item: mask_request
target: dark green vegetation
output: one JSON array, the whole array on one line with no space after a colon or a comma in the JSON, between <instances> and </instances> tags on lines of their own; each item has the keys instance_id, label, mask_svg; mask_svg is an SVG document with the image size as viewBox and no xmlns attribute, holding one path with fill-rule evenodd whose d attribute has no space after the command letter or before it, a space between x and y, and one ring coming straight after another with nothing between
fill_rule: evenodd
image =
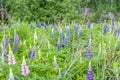
<instances>
[{"instance_id":1,"label":"dark green vegetation","mask_svg":"<svg viewBox=\"0 0 120 80\"><path fill-rule=\"evenodd\" d=\"M82 20L83 20L85 16L84 15L84 8L86 7L92 9L92 15L90 14L89 15L89 19L93 22L97 22L101 20L101 18L104 18L106 14L108 14L110 12L114 13L116 15L116 19L118 19L118 15L120 16L120 14L117 14L120 12L120 4L119 6L120 0L2 0L4 1L4 5L3 6L7 8L8 12L14 20L20 20L32 22L30 21L36 21L38 19L42 22L46 22L48 21L53 22L54 19L54 22L59 22L57 21L61 20L61 15L62 17L62 18L65 22L70 21L77 20L75 21ZM89 12L90 13L91 13L91 11Z\"/></svg>"}]
</instances>

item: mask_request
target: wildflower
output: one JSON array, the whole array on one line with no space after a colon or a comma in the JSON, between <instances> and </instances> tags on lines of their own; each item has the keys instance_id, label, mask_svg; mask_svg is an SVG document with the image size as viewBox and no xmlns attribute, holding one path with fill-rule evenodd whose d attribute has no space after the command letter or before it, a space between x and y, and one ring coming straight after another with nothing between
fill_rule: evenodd
<instances>
[{"instance_id":1,"label":"wildflower","mask_svg":"<svg viewBox=\"0 0 120 80\"><path fill-rule=\"evenodd\" d=\"M12 74L12 69L10 67L9 79L7 80L15 80L14 77L13 72Z\"/></svg>"},{"instance_id":2,"label":"wildflower","mask_svg":"<svg viewBox=\"0 0 120 80\"><path fill-rule=\"evenodd\" d=\"M57 26L55 24L54 26L54 30L57 32L59 32L59 30Z\"/></svg>"},{"instance_id":3,"label":"wildflower","mask_svg":"<svg viewBox=\"0 0 120 80\"><path fill-rule=\"evenodd\" d=\"M60 69L59 68L58 77L60 80L62 77Z\"/></svg>"},{"instance_id":4,"label":"wildflower","mask_svg":"<svg viewBox=\"0 0 120 80\"><path fill-rule=\"evenodd\" d=\"M59 32L60 40L62 43L63 32L62 34L62 29L61 27Z\"/></svg>"},{"instance_id":5,"label":"wildflower","mask_svg":"<svg viewBox=\"0 0 120 80\"><path fill-rule=\"evenodd\" d=\"M91 45L91 41L89 41L88 47L88 51L86 57L90 59L92 58L92 54Z\"/></svg>"},{"instance_id":6,"label":"wildflower","mask_svg":"<svg viewBox=\"0 0 120 80\"><path fill-rule=\"evenodd\" d=\"M60 39L58 39L57 48L58 46L58 52L60 50L62 43Z\"/></svg>"},{"instance_id":7,"label":"wildflower","mask_svg":"<svg viewBox=\"0 0 120 80\"><path fill-rule=\"evenodd\" d=\"M89 19L87 26L89 29L91 27L90 22L90 21Z\"/></svg>"},{"instance_id":8,"label":"wildflower","mask_svg":"<svg viewBox=\"0 0 120 80\"><path fill-rule=\"evenodd\" d=\"M56 68L58 66L57 61L55 55L54 57L54 67Z\"/></svg>"},{"instance_id":9,"label":"wildflower","mask_svg":"<svg viewBox=\"0 0 120 80\"><path fill-rule=\"evenodd\" d=\"M47 26L46 22L45 24L44 22L44 28L46 31Z\"/></svg>"},{"instance_id":10,"label":"wildflower","mask_svg":"<svg viewBox=\"0 0 120 80\"><path fill-rule=\"evenodd\" d=\"M68 46L69 40L68 35L67 37L65 33L64 44L65 44L65 48L69 47Z\"/></svg>"},{"instance_id":11,"label":"wildflower","mask_svg":"<svg viewBox=\"0 0 120 80\"><path fill-rule=\"evenodd\" d=\"M23 55L22 67L22 73L20 73L24 76L28 75L30 72L30 71L26 63L25 58Z\"/></svg>"},{"instance_id":12,"label":"wildflower","mask_svg":"<svg viewBox=\"0 0 120 80\"><path fill-rule=\"evenodd\" d=\"M34 57L34 51L31 47L30 45L30 59L33 59Z\"/></svg>"},{"instance_id":13,"label":"wildflower","mask_svg":"<svg viewBox=\"0 0 120 80\"><path fill-rule=\"evenodd\" d=\"M30 24L30 28L34 27L32 25L32 21Z\"/></svg>"},{"instance_id":14,"label":"wildflower","mask_svg":"<svg viewBox=\"0 0 120 80\"><path fill-rule=\"evenodd\" d=\"M68 26L66 29L67 36L69 41L67 42L70 42L70 30Z\"/></svg>"},{"instance_id":15,"label":"wildflower","mask_svg":"<svg viewBox=\"0 0 120 80\"><path fill-rule=\"evenodd\" d=\"M16 29L14 32L14 50L16 51L18 48L19 38L17 32L16 34Z\"/></svg>"},{"instance_id":16,"label":"wildflower","mask_svg":"<svg viewBox=\"0 0 120 80\"><path fill-rule=\"evenodd\" d=\"M41 24L39 20L38 20L36 24L38 28L41 28Z\"/></svg>"},{"instance_id":17,"label":"wildflower","mask_svg":"<svg viewBox=\"0 0 120 80\"><path fill-rule=\"evenodd\" d=\"M94 76L91 66L91 62L89 62L88 70L87 75L87 80L94 80Z\"/></svg>"},{"instance_id":18,"label":"wildflower","mask_svg":"<svg viewBox=\"0 0 120 80\"><path fill-rule=\"evenodd\" d=\"M112 28L113 31L114 29L115 19L113 17L111 20Z\"/></svg>"},{"instance_id":19,"label":"wildflower","mask_svg":"<svg viewBox=\"0 0 120 80\"><path fill-rule=\"evenodd\" d=\"M107 31L107 29L106 20L104 21L103 30L104 35Z\"/></svg>"},{"instance_id":20,"label":"wildflower","mask_svg":"<svg viewBox=\"0 0 120 80\"><path fill-rule=\"evenodd\" d=\"M82 35L82 31L81 29L78 33L78 37L81 37Z\"/></svg>"},{"instance_id":21,"label":"wildflower","mask_svg":"<svg viewBox=\"0 0 120 80\"><path fill-rule=\"evenodd\" d=\"M47 22L47 26L50 26L50 24L51 23Z\"/></svg>"},{"instance_id":22,"label":"wildflower","mask_svg":"<svg viewBox=\"0 0 120 80\"><path fill-rule=\"evenodd\" d=\"M13 53L9 44L9 50L8 59L8 63L9 65L16 64L16 61Z\"/></svg>"},{"instance_id":23,"label":"wildflower","mask_svg":"<svg viewBox=\"0 0 120 80\"><path fill-rule=\"evenodd\" d=\"M77 31L77 27L78 28L77 24L75 24L73 25L74 31Z\"/></svg>"},{"instance_id":24,"label":"wildflower","mask_svg":"<svg viewBox=\"0 0 120 80\"><path fill-rule=\"evenodd\" d=\"M54 29L52 29L51 32L51 38L54 39Z\"/></svg>"}]
</instances>

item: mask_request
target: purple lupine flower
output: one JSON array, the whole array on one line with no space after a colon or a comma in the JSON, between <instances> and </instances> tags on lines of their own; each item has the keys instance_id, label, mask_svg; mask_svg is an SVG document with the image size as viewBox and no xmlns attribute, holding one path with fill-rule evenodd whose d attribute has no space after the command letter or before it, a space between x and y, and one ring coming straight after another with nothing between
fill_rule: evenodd
<instances>
[{"instance_id":1,"label":"purple lupine flower","mask_svg":"<svg viewBox=\"0 0 120 80\"><path fill-rule=\"evenodd\" d=\"M82 35L82 31L81 29L78 33L78 34L79 39Z\"/></svg>"},{"instance_id":2,"label":"purple lupine flower","mask_svg":"<svg viewBox=\"0 0 120 80\"><path fill-rule=\"evenodd\" d=\"M66 33L69 41L67 42L70 42L70 30L68 26L66 29Z\"/></svg>"},{"instance_id":3,"label":"purple lupine flower","mask_svg":"<svg viewBox=\"0 0 120 80\"><path fill-rule=\"evenodd\" d=\"M14 77L13 72L12 74L12 69L10 67L9 79L7 80L15 80Z\"/></svg>"},{"instance_id":4,"label":"purple lupine flower","mask_svg":"<svg viewBox=\"0 0 120 80\"><path fill-rule=\"evenodd\" d=\"M89 62L88 70L87 75L87 80L94 80L94 76L91 66L91 62Z\"/></svg>"},{"instance_id":5,"label":"purple lupine flower","mask_svg":"<svg viewBox=\"0 0 120 80\"><path fill-rule=\"evenodd\" d=\"M107 29L106 20L104 22L103 29L103 33L104 35L107 31Z\"/></svg>"},{"instance_id":6,"label":"purple lupine flower","mask_svg":"<svg viewBox=\"0 0 120 80\"><path fill-rule=\"evenodd\" d=\"M114 29L115 19L113 17L111 20L112 28L113 31Z\"/></svg>"},{"instance_id":7,"label":"purple lupine flower","mask_svg":"<svg viewBox=\"0 0 120 80\"><path fill-rule=\"evenodd\" d=\"M54 68L56 68L58 66L57 61L55 55L54 57Z\"/></svg>"},{"instance_id":8,"label":"purple lupine flower","mask_svg":"<svg viewBox=\"0 0 120 80\"><path fill-rule=\"evenodd\" d=\"M31 47L30 45L30 54L29 55L30 59L33 59L35 54L34 55L34 51Z\"/></svg>"},{"instance_id":9,"label":"purple lupine flower","mask_svg":"<svg viewBox=\"0 0 120 80\"><path fill-rule=\"evenodd\" d=\"M44 22L44 28L46 31L47 26L46 22L45 24Z\"/></svg>"},{"instance_id":10,"label":"purple lupine flower","mask_svg":"<svg viewBox=\"0 0 120 80\"><path fill-rule=\"evenodd\" d=\"M60 28L59 35L61 43L62 41L63 36L62 29L62 28Z\"/></svg>"},{"instance_id":11,"label":"purple lupine flower","mask_svg":"<svg viewBox=\"0 0 120 80\"><path fill-rule=\"evenodd\" d=\"M89 29L91 27L90 22L90 21L89 19L87 26Z\"/></svg>"},{"instance_id":12,"label":"purple lupine flower","mask_svg":"<svg viewBox=\"0 0 120 80\"><path fill-rule=\"evenodd\" d=\"M14 49L16 52L18 48L19 38L17 32L16 34L16 29L14 32Z\"/></svg>"},{"instance_id":13,"label":"purple lupine flower","mask_svg":"<svg viewBox=\"0 0 120 80\"><path fill-rule=\"evenodd\" d=\"M69 40L68 36L65 35L64 40L64 44L66 49L68 46Z\"/></svg>"},{"instance_id":14,"label":"purple lupine flower","mask_svg":"<svg viewBox=\"0 0 120 80\"><path fill-rule=\"evenodd\" d=\"M91 41L89 41L88 47L88 51L86 57L90 59L92 58L92 54L91 45Z\"/></svg>"},{"instance_id":15,"label":"purple lupine flower","mask_svg":"<svg viewBox=\"0 0 120 80\"><path fill-rule=\"evenodd\" d=\"M32 25L32 21L30 24L30 28L34 27Z\"/></svg>"},{"instance_id":16,"label":"purple lupine flower","mask_svg":"<svg viewBox=\"0 0 120 80\"><path fill-rule=\"evenodd\" d=\"M60 80L62 77L60 69L59 68L58 77Z\"/></svg>"},{"instance_id":17,"label":"purple lupine flower","mask_svg":"<svg viewBox=\"0 0 120 80\"><path fill-rule=\"evenodd\" d=\"M39 20L38 20L36 24L38 28L41 28L41 24Z\"/></svg>"},{"instance_id":18,"label":"purple lupine flower","mask_svg":"<svg viewBox=\"0 0 120 80\"><path fill-rule=\"evenodd\" d=\"M25 57L23 56L22 66L21 70L22 68L22 73L20 73L24 76L28 75L30 72L29 68L26 63Z\"/></svg>"},{"instance_id":19,"label":"purple lupine flower","mask_svg":"<svg viewBox=\"0 0 120 80\"><path fill-rule=\"evenodd\" d=\"M77 31L78 25L76 24L73 25L74 31Z\"/></svg>"},{"instance_id":20,"label":"purple lupine flower","mask_svg":"<svg viewBox=\"0 0 120 80\"><path fill-rule=\"evenodd\" d=\"M6 47L6 39L4 34L2 40L2 46L4 50Z\"/></svg>"},{"instance_id":21,"label":"purple lupine flower","mask_svg":"<svg viewBox=\"0 0 120 80\"><path fill-rule=\"evenodd\" d=\"M60 50L62 43L59 37L57 45L58 51Z\"/></svg>"},{"instance_id":22,"label":"purple lupine flower","mask_svg":"<svg viewBox=\"0 0 120 80\"><path fill-rule=\"evenodd\" d=\"M54 29L52 29L51 32L51 38L54 39Z\"/></svg>"},{"instance_id":23,"label":"purple lupine flower","mask_svg":"<svg viewBox=\"0 0 120 80\"><path fill-rule=\"evenodd\" d=\"M119 28L117 29L116 29L114 33L116 37L119 37L120 35L120 28Z\"/></svg>"},{"instance_id":24,"label":"purple lupine flower","mask_svg":"<svg viewBox=\"0 0 120 80\"><path fill-rule=\"evenodd\" d=\"M9 49L8 60L8 64L11 65L16 64L16 61L13 53L9 44Z\"/></svg>"}]
</instances>

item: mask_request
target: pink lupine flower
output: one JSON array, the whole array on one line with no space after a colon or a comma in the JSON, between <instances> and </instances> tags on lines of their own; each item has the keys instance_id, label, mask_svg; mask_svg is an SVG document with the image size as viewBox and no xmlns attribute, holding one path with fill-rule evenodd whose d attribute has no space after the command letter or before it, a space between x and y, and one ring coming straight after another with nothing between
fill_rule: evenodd
<instances>
[{"instance_id":1,"label":"pink lupine flower","mask_svg":"<svg viewBox=\"0 0 120 80\"><path fill-rule=\"evenodd\" d=\"M12 69L10 67L9 79L7 80L14 80L14 76L12 72Z\"/></svg>"},{"instance_id":2,"label":"pink lupine flower","mask_svg":"<svg viewBox=\"0 0 120 80\"><path fill-rule=\"evenodd\" d=\"M8 63L9 65L16 64L16 61L13 53L9 44L9 50L8 59Z\"/></svg>"},{"instance_id":3,"label":"pink lupine flower","mask_svg":"<svg viewBox=\"0 0 120 80\"><path fill-rule=\"evenodd\" d=\"M25 76L29 74L30 72L30 71L26 63L25 58L23 55L22 67L22 75Z\"/></svg>"}]
</instances>

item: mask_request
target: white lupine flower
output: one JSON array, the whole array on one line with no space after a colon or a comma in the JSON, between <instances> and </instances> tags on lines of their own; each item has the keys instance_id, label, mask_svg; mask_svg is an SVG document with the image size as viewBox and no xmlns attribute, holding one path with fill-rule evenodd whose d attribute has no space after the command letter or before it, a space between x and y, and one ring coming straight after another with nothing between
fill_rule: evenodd
<instances>
[{"instance_id":1,"label":"white lupine flower","mask_svg":"<svg viewBox=\"0 0 120 80\"><path fill-rule=\"evenodd\" d=\"M9 44L9 50L8 59L8 63L9 65L16 64L16 61L13 53Z\"/></svg>"},{"instance_id":2,"label":"white lupine flower","mask_svg":"<svg viewBox=\"0 0 120 80\"><path fill-rule=\"evenodd\" d=\"M12 69L10 67L9 79L7 80L14 80L14 76L12 72Z\"/></svg>"},{"instance_id":3,"label":"white lupine flower","mask_svg":"<svg viewBox=\"0 0 120 80\"><path fill-rule=\"evenodd\" d=\"M25 58L23 55L22 67L22 75L25 76L29 74L30 72L30 71L26 63Z\"/></svg>"}]
</instances>

